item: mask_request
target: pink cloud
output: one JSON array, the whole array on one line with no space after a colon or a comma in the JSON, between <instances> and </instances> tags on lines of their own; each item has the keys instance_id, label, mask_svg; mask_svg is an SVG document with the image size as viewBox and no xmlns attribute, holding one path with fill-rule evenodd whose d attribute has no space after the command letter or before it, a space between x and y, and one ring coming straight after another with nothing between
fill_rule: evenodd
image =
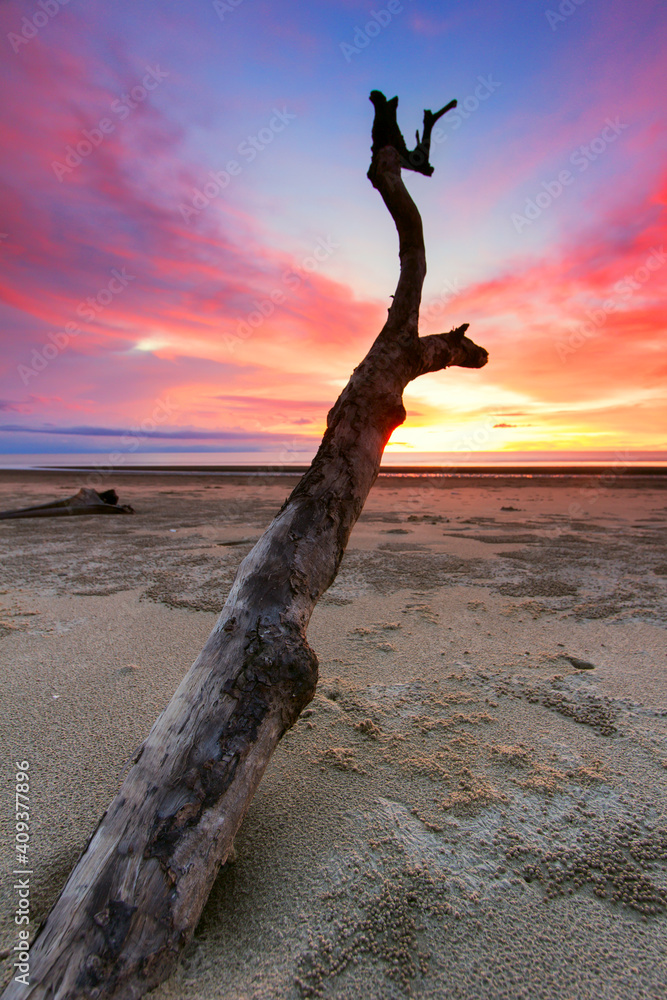
<instances>
[{"instance_id":1,"label":"pink cloud","mask_svg":"<svg viewBox=\"0 0 667 1000\"><path fill-rule=\"evenodd\" d=\"M562 418L566 411L570 422L642 433L652 418L655 426L664 407L664 379L667 372L667 356L665 352L667 281L667 174L663 174L641 198L628 200L556 250L536 260L516 260L495 278L472 285L447 302L424 302L424 333L448 327L445 316L454 322L471 321L471 336L490 350L491 362L478 376L493 396L493 386L524 395L544 423Z\"/></svg>"}]
</instances>

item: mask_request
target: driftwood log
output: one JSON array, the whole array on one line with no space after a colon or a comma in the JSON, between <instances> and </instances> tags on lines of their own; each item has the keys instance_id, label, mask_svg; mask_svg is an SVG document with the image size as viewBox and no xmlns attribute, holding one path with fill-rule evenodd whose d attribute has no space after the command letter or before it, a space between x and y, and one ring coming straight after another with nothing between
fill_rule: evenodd
<instances>
[{"instance_id":1,"label":"driftwood log","mask_svg":"<svg viewBox=\"0 0 667 1000\"><path fill-rule=\"evenodd\" d=\"M401 397L407 384L420 375L453 366L482 368L488 354L465 336L466 326L441 334L419 337L418 316L426 266L421 217L401 178L401 153L395 137L387 145L375 145L369 175L395 221L400 243L400 277L385 325L328 415L326 432L313 463L248 556L241 563L222 613L205 646L146 739L119 792L104 815L30 950L30 987L11 982L3 1000L72 1000L76 998L134 1000L166 978L192 935L216 875L229 854L235 835L276 745L315 694L318 660L306 641L306 630L315 604L335 578L351 531L378 473L383 450L392 432L407 416Z\"/></svg>"},{"instance_id":2,"label":"driftwood log","mask_svg":"<svg viewBox=\"0 0 667 1000\"><path fill-rule=\"evenodd\" d=\"M77 494L63 500L49 502L41 505L0 512L0 519L58 517L78 515L104 515L131 514L135 512L131 506L119 504L117 492L112 489L99 493L93 489L87 488L81 488Z\"/></svg>"}]
</instances>

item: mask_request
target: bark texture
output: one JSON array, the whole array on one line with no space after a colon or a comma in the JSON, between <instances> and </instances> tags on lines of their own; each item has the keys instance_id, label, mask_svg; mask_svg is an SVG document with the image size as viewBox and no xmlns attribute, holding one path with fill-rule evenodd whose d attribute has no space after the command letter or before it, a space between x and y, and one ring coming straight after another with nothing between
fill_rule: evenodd
<instances>
[{"instance_id":1,"label":"bark texture","mask_svg":"<svg viewBox=\"0 0 667 1000\"><path fill-rule=\"evenodd\" d=\"M375 149L369 174L393 218L399 234L400 278L385 325L327 417L327 429L313 463L255 547L242 562L218 622L201 653L145 741L116 798L112 802L37 937L31 952L31 986L9 985L3 1000L95 1000L135 1000L168 976L194 930L218 870L228 856L236 832L278 741L315 694L318 661L305 636L315 602L334 580L350 534L377 475L386 440L406 416L401 396L406 385L419 375L450 366L482 367L488 354L465 336L466 327L420 339L417 320L426 265L421 216L401 180L401 150L390 142Z\"/></svg>"}]
</instances>

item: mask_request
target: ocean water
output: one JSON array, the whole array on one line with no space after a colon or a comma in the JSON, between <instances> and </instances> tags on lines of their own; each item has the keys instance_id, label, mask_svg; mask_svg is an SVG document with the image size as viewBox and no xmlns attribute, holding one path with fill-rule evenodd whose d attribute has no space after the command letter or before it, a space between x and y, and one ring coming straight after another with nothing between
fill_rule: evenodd
<instances>
[{"instance_id":1,"label":"ocean water","mask_svg":"<svg viewBox=\"0 0 667 1000\"><path fill-rule=\"evenodd\" d=\"M645 473L667 474L667 451L619 451L435 452L389 451L383 456L382 470L385 474L408 475L494 474L530 475L609 470L618 474ZM314 456L314 451L283 453L251 452L166 452L105 453L0 454L0 469L70 469L93 470L108 474L115 472L170 472L184 474L195 471L222 474L243 471L250 475L277 475L291 471L305 471Z\"/></svg>"}]
</instances>

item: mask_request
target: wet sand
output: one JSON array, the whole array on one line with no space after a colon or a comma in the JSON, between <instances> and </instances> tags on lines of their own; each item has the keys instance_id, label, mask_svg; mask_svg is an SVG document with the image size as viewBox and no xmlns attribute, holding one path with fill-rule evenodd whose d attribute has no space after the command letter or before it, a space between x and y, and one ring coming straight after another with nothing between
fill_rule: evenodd
<instances>
[{"instance_id":1,"label":"wet sand","mask_svg":"<svg viewBox=\"0 0 667 1000\"><path fill-rule=\"evenodd\" d=\"M178 973L152 994L157 1000L301 1000L306 997L570 1000L654 1000L667 990L667 642L667 483L623 477L544 479L379 480L351 537L340 575L314 611L308 637L321 662L317 697L278 747L237 839L235 860L223 868ZM118 474L108 484L137 510L136 516L0 522L0 654L4 687L0 713L8 807L2 811L1 949L15 944L11 798L14 760L31 761L31 927L45 916L137 748L213 628L236 568L285 499L296 480ZM81 473L0 473L0 510L64 497L86 483Z\"/></svg>"}]
</instances>

